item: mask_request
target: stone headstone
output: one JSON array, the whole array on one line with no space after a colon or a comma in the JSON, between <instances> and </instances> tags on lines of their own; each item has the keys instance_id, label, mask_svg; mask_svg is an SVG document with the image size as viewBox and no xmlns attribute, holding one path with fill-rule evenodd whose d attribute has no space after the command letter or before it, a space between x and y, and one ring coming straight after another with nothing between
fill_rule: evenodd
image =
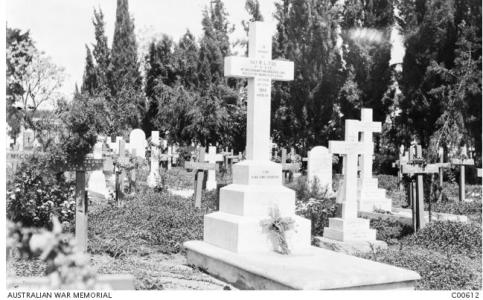
<instances>
[{"instance_id":1,"label":"stone headstone","mask_svg":"<svg viewBox=\"0 0 483 300\"><path fill-rule=\"evenodd\" d=\"M136 153L138 157L145 158L145 151L147 144L147 143L144 131L140 129L135 129L133 130L132 130L129 137L130 149L136 149Z\"/></svg>"},{"instance_id":2,"label":"stone headstone","mask_svg":"<svg viewBox=\"0 0 483 300\"><path fill-rule=\"evenodd\" d=\"M91 196L103 199L108 199L109 193L106 184L106 179L103 170L95 170L90 172L88 184L88 191L91 195ZM103 142L99 141L94 145L93 154L93 159L102 159L103 157L102 152Z\"/></svg>"},{"instance_id":3,"label":"stone headstone","mask_svg":"<svg viewBox=\"0 0 483 300\"><path fill-rule=\"evenodd\" d=\"M308 182L310 187L316 178L318 179L318 182L321 188L326 189L329 195L333 195L334 193L332 187L332 155L326 147L321 146L317 146L308 151L308 161L307 168Z\"/></svg>"},{"instance_id":4,"label":"stone headstone","mask_svg":"<svg viewBox=\"0 0 483 300\"><path fill-rule=\"evenodd\" d=\"M150 172L147 179L147 183L149 187L153 188L157 186L160 176L159 172L160 156L159 158L160 152L159 147L155 145L151 146L150 168Z\"/></svg>"}]
</instances>

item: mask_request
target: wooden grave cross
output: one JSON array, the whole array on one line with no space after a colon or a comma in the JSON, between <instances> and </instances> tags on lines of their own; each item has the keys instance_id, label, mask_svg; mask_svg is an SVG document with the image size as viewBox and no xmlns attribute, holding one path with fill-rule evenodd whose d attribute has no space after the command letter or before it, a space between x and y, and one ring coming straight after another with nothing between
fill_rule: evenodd
<instances>
[{"instance_id":1,"label":"wooden grave cross","mask_svg":"<svg viewBox=\"0 0 483 300\"><path fill-rule=\"evenodd\" d=\"M68 171L75 171L76 184L75 197L76 208L75 221L75 237L76 243L80 250L86 252L87 250L88 215L88 200L86 188L86 172L89 171L102 170L104 167L104 159L97 159L86 157L82 163L70 164L61 169Z\"/></svg>"},{"instance_id":2,"label":"wooden grave cross","mask_svg":"<svg viewBox=\"0 0 483 300\"><path fill-rule=\"evenodd\" d=\"M229 162L229 157L233 156L233 150L229 151L228 147L226 147L224 151L219 154L222 156L223 160L223 167L227 170L228 170Z\"/></svg>"},{"instance_id":3,"label":"wooden grave cross","mask_svg":"<svg viewBox=\"0 0 483 300\"><path fill-rule=\"evenodd\" d=\"M226 156L227 162L228 165L230 170L232 170L233 163L239 162L243 160L243 156L242 152L239 152L238 155L234 155L234 154Z\"/></svg>"},{"instance_id":4,"label":"wooden grave cross","mask_svg":"<svg viewBox=\"0 0 483 300\"><path fill-rule=\"evenodd\" d=\"M124 181L126 174L125 170L119 166L124 164L124 165L129 163L129 159L126 155L126 143L121 137L118 141L118 153L117 162L114 162L115 180L115 200L118 205L120 205L120 201L124 199Z\"/></svg>"},{"instance_id":5,"label":"wooden grave cross","mask_svg":"<svg viewBox=\"0 0 483 300\"><path fill-rule=\"evenodd\" d=\"M301 167L301 163L288 163L287 160L287 149L283 148L282 147L281 160L282 170L283 174L283 178L286 179L288 173L288 177L289 182L292 182L293 178L293 173L299 171Z\"/></svg>"},{"instance_id":6,"label":"wooden grave cross","mask_svg":"<svg viewBox=\"0 0 483 300\"><path fill-rule=\"evenodd\" d=\"M444 149L443 147L439 147L438 149L439 167L440 165L438 174L439 186L441 191L439 195L439 200L441 200L443 195L442 188L443 190L444 176L444 169L446 168L450 168L452 164L448 163L444 163Z\"/></svg>"},{"instance_id":7,"label":"wooden grave cross","mask_svg":"<svg viewBox=\"0 0 483 300\"><path fill-rule=\"evenodd\" d=\"M397 174L398 179L399 189L400 191L404 190L404 184L402 179L403 177L402 169L402 165L407 163L409 159L409 155L407 151L404 151L404 145L401 145L399 151L399 155L398 160L396 160L393 164L392 162L392 167L398 169L398 176Z\"/></svg>"},{"instance_id":8,"label":"wooden grave cross","mask_svg":"<svg viewBox=\"0 0 483 300\"><path fill-rule=\"evenodd\" d=\"M409 201L411 205L413 218L413 226L415 232L425 226L424 209L424 174L430 174L439 173L439 169L445 165L440 163L426 164L426 161L422 157L422 149L420 145L412 145L409 150L409 159L407 163L401 165L402 169L402 173L412 177L408 193L409 193ZM431 221L431 201L429 201L429 221Z\"/></svg>"},{"instance_id":9,"label":"wooden grave cross","mask_svg":"<svg viewBox=\"0 0 483 300\"><path fill-rule=\"evenodd\" d=\"M466 158L466 148L463 148L463 157L461 158L455 158L451 159L451 165L459 166L460 168L459 192L459 200L460 202L465 201L465 166L474 166L475 163L473 158Z\"/></svg>"},{"instance_id":10,"label":"wooden grave cross","mask_svg":"<svg viewBox=\"0 0 483 300\"><path fill-rule=\"evenodd\" d=\"M212 170L217 170L217 163L200 162L186 161L185 164L185 169L190 169L195 171L194 184L194 188L195 208L201 208L201 199L203 187L205 180L205 172Z\"/></svg>"}]
</instances>

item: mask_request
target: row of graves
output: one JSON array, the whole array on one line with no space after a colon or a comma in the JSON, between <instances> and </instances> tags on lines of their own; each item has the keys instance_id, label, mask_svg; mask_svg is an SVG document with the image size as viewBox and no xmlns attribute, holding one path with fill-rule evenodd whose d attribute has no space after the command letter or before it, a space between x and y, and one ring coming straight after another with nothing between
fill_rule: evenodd
<instances>
[{"instance_id":1,"label":"row of graves","mask_svg":"<svg viewBox=\"0 0 483 300\"><path fill-rule=\"evenodd\" d=\"M438 201L442 201L443 193L444 169L459 169L459 177L458 181L460 202L471 201L466 199L466 167L475 167L475 161L473 157L473 151L468 151L466 146L461 147L458 151L452 151L449 155L445 155L444 150L441 146L438 151L438 156L439 162L435 163L428 163L423 157L423 153L421 145L413 142L407 151L402 145L399 150L399 158L393 165L398 171L399 190L406 192L408 205L410 209L398 209L394 214L399 220L413 226L414 230L418 230L433 220L446 220L464 222L468 222L468 218L463 215L457 215L442 213L436 213L431 211L431 201L429 201L428 211L424 211L424 176L438 175L439 191ZM477 176L481 179L481 168L477 168ZM408 180L410 184L405 185L405 176Z\"/></svg>"},{"instance_id":2,"label":"row of graves","mask_svg":"<svg viewBox=\"0 0 483 300\"><path fill-rule=\"evenodd\" d=\"M225 76L248 79L246 159L232 166L233 183L220 189L219 210L204 216L204 228L203 241L189 241L184 243L187 253L188 264L193 265L240 288L250 289L412 289L420 277L416 272L372 261L311 245L311 226L310 221L295 214L295 191L284 186L282 182L283 164L270 161L271 144L270 137L270 90L272 80L288 81L293 79L294 67L293 62L271 60L271 29L264 22L252 22L249 27L249 57L225 57ZM341 243L375 243L376 231L369 227L369 220L359 217L360 207L390 209L391 203L377 187L377 180L372 175L372 161L373 151L372 134L380 128L380 123L372 122L372 110L363 110L361 120L345 120L345 141L330 141L328 149L317 147L311 150L307 159L310 176L331 180L326 168L317 163L317 167L311 166L311 161L326 157L325 167L332 166L332 154L343 155L344 180L339 193L342 208L340 218L331 218L322 238ZM360 179L358 175L358 164L361 155L361 169Z\"/></svg>"},{"instance_id":3,"label":"row of graves","mask_svg":"<svg viewBox=\"0 0 483 300\"><path fill-rule=\"evenodd\" d=\"M116 188L116 200L122 197L121 190L121 175L126 175L120 166L123 162L128 159L128 153L125 148L125 141L119 140L116 155L111 149L103 147L105 144L105 138L99 137L97 142L94 147L92 153L88 154L82 162L71 164L60 163L55 166L56 171L68 172L67 175L75 177L75 243L77 248L82 252L87 252L88 230L88 220L89 202L109 198L109 193L108 186L113 176ZM98 276L97 280L99 284L117 290L130 290L134 289L134 277L129 274L112 274ZM17 288L42 289L49 285L49 279L46 277L16 277L8 283L11 288ZM34 153L23 147L23 151L16 151L18 148L14 148L7 152L7 163L11 163L14 168L23 160ZM48 155L41 152L36 155Z\"/></svg>"},{"instance_id":4,"label":"row of graves","mask_svg":"<svg viewBox=\"0 0 483 300\"><path fill-rule=\"evenodd\" d=\"M172 163L176 164L177 156L171 153L175 147L167 147L166 141L159 139L159 131L153 131L150 139L146 139L144 131L140 129L133 129L129 135L129 142L125 141L123 137L107 138L99 135L92 151L82 162L70 165L64 164L58 166L57 170L68 172L67 175L75 177L75 237L76 247L83 252L87 252L89 203L93 201L101 202L110 199L118 206L122 206L126 194L137 192L136 175L136 169L150 156L145 149L151 149L151 166L160 165L161 160L169 169ZM98 278L99 284L106 284L113 289L127 290L134 289L134 276L127 274L103 275ZM24 288L41 288L48 285L48 279L36 277L18 277L11 283L13 287ZM7 163L12 164L13 170L24 159L35 152L27 147L17 148L13 147L7 153ZM148 179L157 179L156 168L152 167Z\"/></svg>"}]
</instances>

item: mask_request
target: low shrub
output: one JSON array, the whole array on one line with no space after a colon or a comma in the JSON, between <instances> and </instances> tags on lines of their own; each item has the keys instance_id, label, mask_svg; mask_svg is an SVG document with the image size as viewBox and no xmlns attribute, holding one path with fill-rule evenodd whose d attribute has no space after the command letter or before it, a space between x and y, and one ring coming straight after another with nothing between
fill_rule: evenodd
<instances>
[{"instance_id":1,"label":"low shrub","mask_svg":"<svg viewBox=\"0 0 483 300\"><path fill-rule=\"evenodd\" d=\"M381 240L384 241L390 245L397 244L399 239L412 233L413 233L412 227L401 223L395 220L380 218L376 219L371 219L370 224L370 228L377 230L376 236L377 240Z\"/></svg>"},{"instance_id":2,"label":"low shrub","mask_svg":"<svg viewBox=\"0 0 483 300\"><path fill-rule=\"evenodd\" d=\"M390 191L394 191L398 190L399 185L398 178L397 176L381 174L377 176L378 180L378 186L383 189L384 189L389 192Z\"/></svg>"},{"instance_id":3,"label":"low shrub","mask_svg":"<svg viewBox=\"0 0 483 300\"><path fill-rule=\"evenodd\" d=\"M482 204L481 199L476 199L471 202L467 202L451 201L432 203L431 207L432 211L437 212L468 216L473 222L481 223L482 213Z\"/></svg>"},{"instance_id":4,"label":"low shrub","mask_svg":"<svg viewBox=\"0 0 483 300\"><path fill-rule=\"evenodd\" d=\"M181 251L183 242L190 240L202 239L203 233L203 214L213 211L216 200L216 191L208 192L203 195L201 209L195 209L193 199L189 200L166 192L158 193L152 190L148 189L137 194L126 197L126 204L123 208L113 207L104 207L90 214L89 239L88 250L93 253L106 253L114 257L119 257L135 253L143 254L145 250L155 247L162 253L176 253Z\"/></svg>"},{"instance_id":5,"label":"low shrub","mask_svg":"<svg viewBox=\"0 0 483 300\"><path fill-rule=\"evenodd\" d=\"M416 247L402 247L404 248L381 250L375 253L361 254L358 256L368 259L412 270L418 272L422 278L416 284L416 289L421 290L477 290L481 289L481 261L475 261L460 255L446 255L433 251Z\"/></svg>"},{"instance_id":6,"label":"low shrub","mask_svg":"<svg viewBox=\"0 0 483 300\"><path fill-rule=\"evenodd\" d=\"M75 214L75 183L67 180L62 172L56 171L49 158L35 154L27 158L19 167L13 178L9 183L7 187L7 218L14 222L21 222L24 226L31 227L49 227L51 224L51 214L56 215L66 228L71 227Z\"/></svg>"},{"instance_id":7,"label":"low shrub","mask_svg":"<svg viewBox=\"0 0 483 300\"><path fill-rule=\"evenodd\" d=\"M406 239L404 243L411 246L416 246L440 252L440 253L450 255L455 254L459 254L467 256L471 258L481 257L482 251L481 225L473 223L466 223L447 221L438 221L430 223L422 229Z\"/></svg>"},{"instance_id":8,"label":"low shrub","mask_svg":"<svg viewBox=\"0 0 483 300\"><path fill-rule=\"evenodd\" d=\"M311 220L311 227L312 235L317 236L322 236L323 234L324 227L328 227L329 222L329 218L336 217L337 209L335 198L329 198L327 188L325 187L321 187L317 178L310 184L307 183L306 177L302 177L297 180L296 184L293 188L296 192L297 197L296 202L296 214L297 214Z\"/></svg>"}]
</instances>

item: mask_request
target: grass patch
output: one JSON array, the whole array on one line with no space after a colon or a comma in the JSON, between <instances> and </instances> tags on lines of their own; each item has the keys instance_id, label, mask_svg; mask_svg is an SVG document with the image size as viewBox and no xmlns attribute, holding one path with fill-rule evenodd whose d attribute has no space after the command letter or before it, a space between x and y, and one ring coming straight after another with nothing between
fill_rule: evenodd
<instances>
[{"instance_id":1,"label":"grass patch","mask_svg":"<svg viewBox=\"0 0 483 300\"><path fill-rule=\"evenodd\" d=\"M472 258L481 257L482 253L482 233L481 226L475 223L466 223L446 221L442 222L436 221L438 222L432 222L416 233L402 242L406 245L418 246L444 254L449 256L459 254Z\"/></svg>"},{"instance_id":2,"label":"grass patch","mask_svg":"<svg viewBox=\"0 0 483 300\"><path fill-rule=\"evenodd\" d=\"M92 212L89 217L89 237L88 250L92 253L105 253L113 257L121 257L133 254L145 255L153 251L164 253L177 253L181 251L183 242L190 240L202 239L204 214L214 210L216 197L216 192L204 193L201 209L195 209L193 199L187 199L164 192L158 193L148 189L126 199L126 206L121 208L115 207L102 207Z\"/></svg>"},{"instance_id":3,"label":"grass patch","mask_svg":"<svg viewBox=\"0 0 483 300\"><path fill-rule=\"evenodd\" d=\"M400 249L392 249L384 250L374 253L360 255L360 257L412 270L418 272L422 278L416 284L416 289L421 290L477 290L481 289L481 260L473 260L467 257L460 255L445 255L435 251L428 250L418 246L404 247Z\"/></svg>"}]
</instances>

